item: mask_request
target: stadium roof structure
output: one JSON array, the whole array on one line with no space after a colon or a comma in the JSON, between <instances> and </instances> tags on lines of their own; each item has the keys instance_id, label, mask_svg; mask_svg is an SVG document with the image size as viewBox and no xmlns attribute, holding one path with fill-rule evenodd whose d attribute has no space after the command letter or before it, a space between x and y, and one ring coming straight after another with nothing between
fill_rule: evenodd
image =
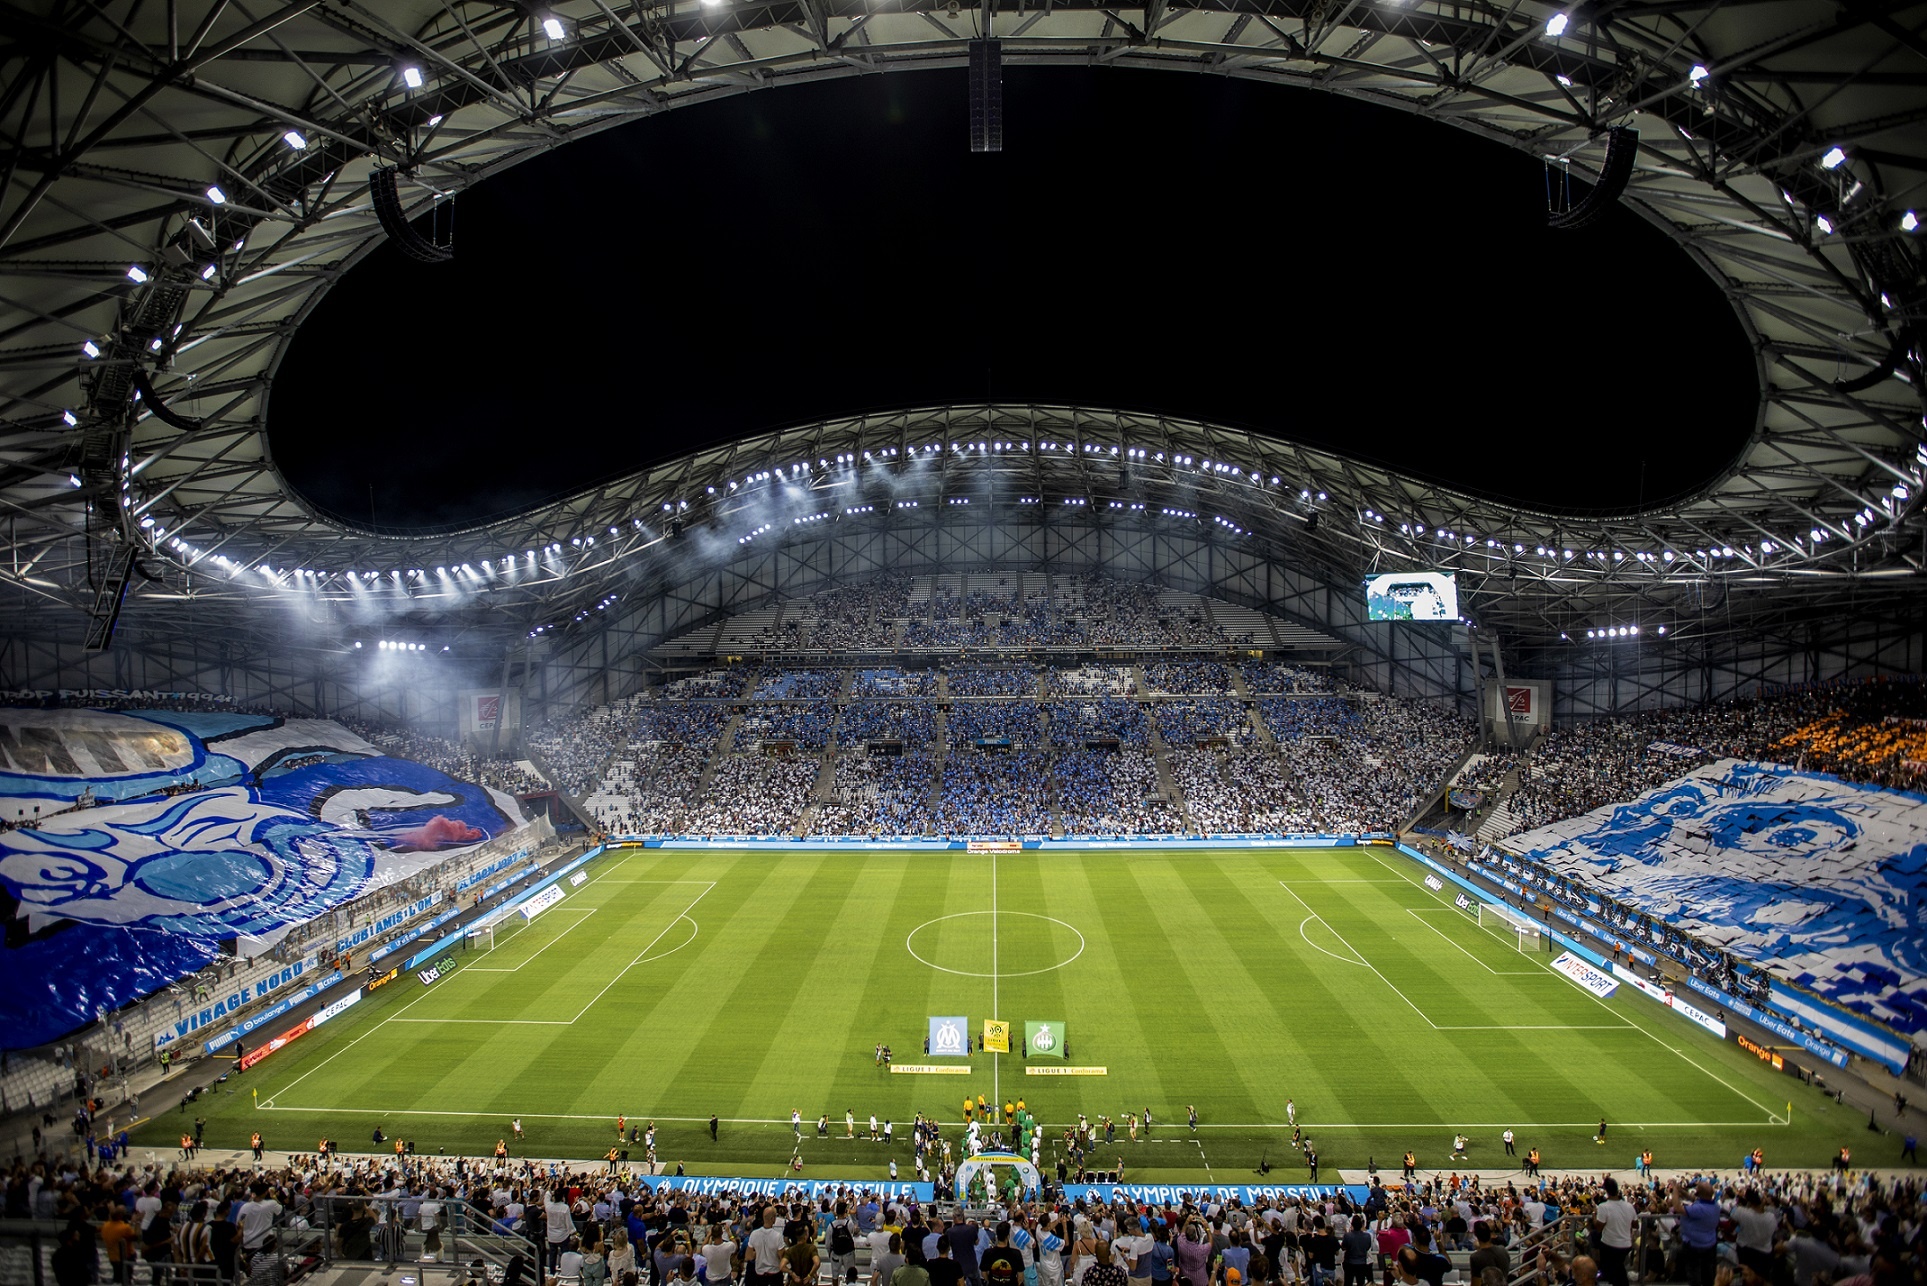
<instances>
[{"instance_id":1,"label":"stadium roof structure","mask_svg":"<svg viewBox=\"0 0 1927 1286\"><path fill-rule=\"evenodd\" d=\"M1088 0L959 5L955 0L554 0L132 1L116 8L43 0L0 8L0 121L8 151L0 182L0 491L8 532L0 592L9 630L109 644L123 594L147 626L191 640L245 642L264 600L365 619L379 604L517 638L581 623L622 595L671 585L694 547L745 560L769 544L857 528L1023 521L1188 531L1348 586L1375 569L1457 569L1470 613L1511 640L1546 643L1582 625L1665 611L1740 635L1794 620L1919 613L1923 567L1922 238L1910 203L1927 204L1927 57L1922 4L1631 0L1574 6L1391 0L1150 0L1136 9ZM1176 69L1327 91L1418 114L1596 178L1616 127L1638 130L1638 157L1622 200L1672 235L1725 290L1758 355L1757 428L1733 465L1701 492L1635 513L1562 512L1557 477L1614 445L1563 442L1549 423L1544 506L1502 505L1356 459L1203 423L1065 406L956 406L819 422L697 453L487 524L433 533L365 529L316 511L283 484L266 447L272 378L292 335L321 294L386 234L375 206L389 175L414 226L403 248L434 257L440 209L472 183L600 129L751 89L899 69L963 67L982 36L999 39L1004 63ZM1574 354L1574 381L1614 379L1653 358L1632 334L1621 352ZM1441 390L1442 428L1476 439L1477 409ZM1496 266L1557 275L1556 263Z\"/></svg>"}]
</instances>

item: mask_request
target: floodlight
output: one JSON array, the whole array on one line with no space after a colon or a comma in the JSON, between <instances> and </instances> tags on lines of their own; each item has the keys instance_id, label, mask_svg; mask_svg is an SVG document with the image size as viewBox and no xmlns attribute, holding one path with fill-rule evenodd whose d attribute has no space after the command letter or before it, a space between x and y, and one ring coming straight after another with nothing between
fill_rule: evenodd
<instances>
[{"instance_id":1,"label":"floodlight","mask_svg":"<svg viewBox=\"0 0 1927 1286\"><path fill-rule=\"evenodd\" d=\"M82 485L82 481L77 475L69 474L68 481L73 488L80 488Z\"/></svg>"},{"instance_id":2,"label":"floodlight","mask_svg":"<svg viewBox=\"0 0 1927 1286\"><path fill-rule=\"evenodd\" d=\"M77 418L71 409L64 409L61 416L63 422L70 427L77 426L78 422Z\"/></svg>"},{"instance_id":3,"label":"floodlight","mask_svg":"<svg viewBox=\"0 0 1927 1286\"><path fill-rule=\"evenodd\" d=\"M427 125L431 127L437 126L443 121L444 117L442 114L436 114L427 120Z\"/></svg>"},{"instance_id":4,"label":"floodlight","mask_svg":"<svg viewBox=\"0 0 1927 1286\"><path fill-rule=\"evenodd\" d=\"M1919 221L1915 211L1909 210L1903 213L1900 220L1900 226L1903 231L1912 232L1919 226Z\"/></svg>"},{"instance_id":5,"label":"floodlight","mask_svg":"<svg viewBox=\"0 0 1927 1286\"><path fill-rule=\"evenodd\" d=\"M297 129L290 129L284 133L283 137L288 146L295 150L305 150L308 144L304 136Z\"/></svg>"},{"instance_id":6,"label":"floodlight","mask_svg":"<svg viewBox=\"0 0 1927 1286\"><path fill-rule=\"evenodd\" d=\"M129 266L126 272L127 278L136 284L141 284L149 280L149 275L141 265L136 264Z\"/></svg>"},{"instance_id":7,"label":"floodlight","mask_svg":"<svg viewBox=\"0 0 1927 1286\"><path fill-rule=\"evenodd\" d=\"M207 281L211 281L217 273L218 269L217 265L213 263L205 265L200 275L202 280Z\"/></svg>"},{"instance_id":8,"label":"floodlight","mask_svg":"<svg viewBox=\"0 0 1927 1286\"><path fill-rule=\"evenodd\" d=\"M1553 15L1547 22L1545 29L1547 35L1551 37L1559 37L1567 30L1569 23L1569 17L1566 13L1562 12Z\"/></svg>"},{"instance_id":9,"label":"floodlight","mask_svg":"<svg viewBox=\"0 0 1927 1286\"><path fill-rule=\"evenodd\" d=\"M551 41L561 41L565 39L565 30L561 21L553 15L543 17L542 26L545 33Z\"/></svg>"},{"instance_id":10,"label":"floodlight","mask_svg":"<svg viewBox=\"0 0 1927 1286\"><path fill-rule=\"evenodd\" d=\"M90 339L84 341L81 347L85 356L91 359L99 357L101 351L94 341Z\"/></svg>"},{"instance_id":11,"label":"floodlight","mask_svg":"<svg viewBox=\"0 0 1927 1286\"><path fill-rule=\"evenodd\" d=\"M206 190L205 195L211 203L218 206L225 204L227 199L221 188L217 185L210 185Z\"/></svg>"},{"instance_id":12,"label":"floodlight","mask_svg":"<svg viewBox=\"0 0 1927 1286\"><path fill-rule=\"evenodd\" d=\"M1831 235L1834 230L1834 225L1826 215L1822 214L1816 216L1816 225L1823 234Z\"/></svg>"},{"instance_id":13,"label":"floodlight","mask_svg":"<svg viewBox=\"0 0 1927 1286\"><path fill-rule=\"evenodd\" d=\"M1689 84L1695 87L1699 87L1709 74L1708 69L1702 65L1695 64L1691 69L1688 76Z\"/></svg>"},{"instance_id":14,"label":"floodlight","mask_svg":"<svg viewBox=\"0 0 1927 1286\"><path fill-rule=\"evenodd\" d=\"M424 82L421 70L418 66L408 65L401 68L401 76L406 86L411 89L420 89Z\"/></svg>"},{"instance_id":15,"label":"floodlight","mask_svg":"<svg viewBox=\"0 0 1927 1286\"><path fill-rule=\"evenodd\" d=\"M1830 171L1839 168L1847 160L1847 155L1842 148L1836 145L1832 147L1822 156L1820 163L1822 168Z\"/></svg>"}]
</instances>

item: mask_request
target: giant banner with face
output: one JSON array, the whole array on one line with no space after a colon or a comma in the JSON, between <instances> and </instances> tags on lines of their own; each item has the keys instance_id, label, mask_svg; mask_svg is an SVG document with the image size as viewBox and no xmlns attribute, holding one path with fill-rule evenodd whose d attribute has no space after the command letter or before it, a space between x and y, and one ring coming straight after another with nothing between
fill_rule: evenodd
<instances>
[{"instance_id":1,"label":"giant banner with face","mask_svg":"<svg viewBox=\"0 0 1927 1286\"><path fill-rule=\"evenodd\" d=\"M221 713L0 708L0 845L0 914L7 927L0 958L13 985L0 992L0 1043L19 1049L55 1039L108 1011L195 971L222 954L223 940L244 939L251 953L277 941L287 930L370 890L523 824L514 801L415 762L392 758L334 722Z\"/></svg>"},{"instance_id":2,"label":"giant banner with face","mask_svg":"<svg viewBox=\"0 0 1927 1286\"><path fill-rule=\"evenodd\" d=\"M1723 759L1632 800L1513 837L1508 846L1714 945L1869 1015L1911 1031L1927 1020L1927 856L1927 796L1866 786L1773 764Z\"/></svg>"}]
</instances>

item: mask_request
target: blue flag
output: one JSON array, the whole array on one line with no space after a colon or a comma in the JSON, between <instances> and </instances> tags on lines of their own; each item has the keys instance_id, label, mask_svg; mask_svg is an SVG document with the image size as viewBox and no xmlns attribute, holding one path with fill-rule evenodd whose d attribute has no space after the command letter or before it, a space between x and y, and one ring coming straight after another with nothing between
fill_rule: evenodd
<instances>
[{"instance_id":1,"label":"blue flag","mask_svg":"<svg viewBox=\"0 0 1927 1286\"><path fill-rule=\"evenodd\" d=\"M967 1018L963 1016L943 1017L932 1016L928 1021L928 1054L933 1057L968 1057L971 1051Z\"/></svg>"}]
</instances>

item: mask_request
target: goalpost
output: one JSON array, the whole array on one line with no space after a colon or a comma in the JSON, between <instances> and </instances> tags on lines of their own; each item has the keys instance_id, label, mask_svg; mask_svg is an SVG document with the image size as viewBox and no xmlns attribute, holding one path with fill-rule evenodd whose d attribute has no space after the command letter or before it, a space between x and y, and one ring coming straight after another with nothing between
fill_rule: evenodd
<instances>
[{"instance_id":1,"label":"goalpost","mask_svg":"<svg viewBox=\"0 0 1927 1286\"><path fill-rule=\"evenodd\" d=\"M1511 939L1521 954L1539 953L1546 949L1546 940L1539 926L1528 917L1507 907L1481 901L1476 902L1476 918L1481 927Z\"/></svg>"}]
</instances>

